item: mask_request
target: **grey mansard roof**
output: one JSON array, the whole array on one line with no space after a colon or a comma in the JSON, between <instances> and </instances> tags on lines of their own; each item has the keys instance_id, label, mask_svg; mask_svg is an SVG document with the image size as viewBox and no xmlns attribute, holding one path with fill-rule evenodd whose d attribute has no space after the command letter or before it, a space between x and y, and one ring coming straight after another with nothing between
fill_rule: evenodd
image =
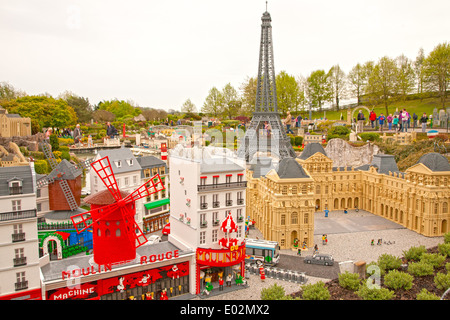
<instances>
[{"instance_id":1,"label":"grey mansard roof","mask_svg":"<svg viewBox=\"0 0 450 320\"><path fill-rule=\"evenodd\" d=\"M34 193L32 172L30 166L14 166L10 167L0 167L0 196L9 196L10 194L9 182L14 181L21 181L22 185L22 193L25 194Z\"/></svg>"},{"instance_id":2,"label":"grey mansard roof","mask_svg":"<svg viewBox=\"0 0 450 320\"><path fill-rule=\"evenodd\" d=\"M276 171L278 175L281 179L286 178L309 178L309 177L304 170L300 164L293 158L285 158L280 161L276 170Z\"/></svg>"},{"instance_id":3,"label":"grey mansard roof","mask_svg":"<svg viewBox=\"0 0 450 320\"><path fill-rule=\"evenodd\" d=\"M439 171L450 171L450 164L448 160L442 155L438 153L429 153L424 155L419 159L418 163L421 163L427 167L432 171L434 172Z\"/></svg>"},{"instance_id":4,"label":"grey mansard roof","mask_svg":"<svg viewBox=\"0 0 450 320\"><path fill-rule=\"evenodd\" d=\"M298 158L302 160L306 160L307 159L316 153L319 152L327 156L326 152L321 143L308 143Z\"/></svg>"},{"instance_id":5,"label":"grey mansard roof","mask_svg":"<svg viewBox=\"0 0 450 320\"><path fill-rule=\"evenodd\" d=\"M141 166L129 148L120 147L122 148L107 150L101 150L98 152L99 158L104 158L102 157L108 156L110 162L113 170L114 174L118 174L123 173L134 171L141 170ZM133 160L131 166L127 160ZM120 166L118 166L118 161L120 161Z\"/></svg>"}]
</instances>

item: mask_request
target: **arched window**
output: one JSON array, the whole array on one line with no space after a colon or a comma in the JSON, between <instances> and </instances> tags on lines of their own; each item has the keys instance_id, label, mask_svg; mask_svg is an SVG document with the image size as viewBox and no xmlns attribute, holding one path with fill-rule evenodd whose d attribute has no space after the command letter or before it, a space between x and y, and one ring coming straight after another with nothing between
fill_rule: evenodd
<instances>
[{"instance_id":1,"label":"arched window","mask_svg":"<svg viewBox=\"0 0 450 320\"><path fill-rule=\"evenodd\" d=\"M293 212L291 215L291 223L294 224L298 224L298 214L297 212Z\"/></svg>"},{"instance_id":2,"label":"arched window","mask_svg":"<svg viewBox=\"0 0 450 320\"><path fill-rule=\"evenodd\" d=\"M121 237L121 231L119 227L117 230L116 228L116 232L114 233L116 233L116 237Z\"/></svg>"},{"instance_id":3,"label":"arched window","mask_svg":"<svg viewBox=\"0 0 450 320\"><path fill-rule=\"evenodd\" d=\"M447 202L443 202L442 207L442 213L448 213L448 204Z\"/></svg>"},{"instance_id":4,"label":"arched window","mask_svg":"<svg viewBox=\"0 0 450 320\"><path fill-rule=\"evenodd\" d=\"M316 194L320 194L321 192L321 187L322 186L318 185L316 187Z\"/></svg>"}]
</instances>

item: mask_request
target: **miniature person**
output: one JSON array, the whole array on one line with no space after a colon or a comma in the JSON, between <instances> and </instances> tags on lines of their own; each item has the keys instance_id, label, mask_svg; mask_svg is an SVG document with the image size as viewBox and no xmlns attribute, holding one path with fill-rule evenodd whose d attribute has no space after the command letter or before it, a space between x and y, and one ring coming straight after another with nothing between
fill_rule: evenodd
<instances>
[{"instance_id":1,"label":"miniature person","mask_svg":"<svg viewBox=\"0 0 450 320\"><path fill-rule=\"evenodd\" d=\"M329 210L326 208L324 209L325 217L328 217Z\"/></svg>"},{"instance_id":2,"label":"miniature person","mask_svg":"<svg viewBox=\"0 0 450 320\"><path fill-rule=\"evenodd\" d=\"M348 212L347 208L344 209L344 214L347 214Z\"/></svg>"},{"instance_id":3,"label":"miniature person","mask_svg":"<svg viewBox=\"0 0 450 320\"><path fill-rule=\"evenodd\" d=\"M371 246L374 246L374 239L372 239L371 242Z\"/></svg>"},{"instance_id":4,"label":"miniature person","mask_svg":"<svg viewBox=\"0 0 450 320\"><path fill-rule=\"evenodd\" d=\"M231 287L231 284L232 276L230 272L226 278L227 287Z\"/></svg>"},{"instance_id":5,"label":"miniature person","mask_svg":"<svg viewBox=\"0 0 450 320\"><path fill-rule=\"evenodd\" d=\"M324 233L322 236L322 244L325 245L326 245L326 236Z\"/></svg>"},{"instance_id":6,"label":"miniature person","mask_svg":"<svg viewBox=\"0 0 450 320\"><path fill-rule=\"evenodd\" d=\"M168 300L167 293L167 292L166 288L164 288L161 293L160 298L160 300Z\"/></svg>"},{"instance_id":7,"label":"miniature person","mask_svg":"<svg viewBox=\"0 0 450 320\"><path fill-rule=\"evenodd\" d=\"M318 253L318 246L319 245L315 244L314 249L314 255Z\"/></svg>"},{"instance_id":8,"label":"miniature person","mask_svg":"<svg viewBox=\"0 0 450 320\"><path fill-rule=\"evenodd\" d=\"M377 245L382 245L382 239L380 239L382 238L378 239Z\"/></svg>"},{"instance_id":9,"label":"miniature person","mask_svg":"<svg viewBox=\"0 0 450 320\"><path fill-rule=\"evenodd\" d=\"M180 272L176 264L174 264L172 268L172 279L176 279L175 278L179 279L179 274Z\"/></svg>"},{"instance_id":10,"label":"miniature person","mask_svg":"<svg viewBox=\"0 0 450 320\"><path fill-rule=\"evenodd\" d=\"M148 292L146 292L145 295L145 300L153 300L153 296L152 293Z\"/></svg>"},{"instance_id":11,"label":"miniature person","mask_svg":"<svg viewBox=\"0 0 450 320\"><path fill-rule=\"evenodd\" d=\"M261 266L260 269L260 277L262 282L266 281L265 280L265 271L263 266Z\"/></svg>"},{"instance_id":12,"label":"miniature person","mask_svg":"<svg viewBox=\"0 0 450 320\"><path fill-rule=\"evenodd\" d=\"M240 286L243 282L243 279L242 275L238 274L236 274L235 281L236 285Z\"/></svg>"},{"instance_id":13,"label":"miniature person","mask_svg":"<svg viewBox=\"0 0 450 320\"><path fill-rule=\"evenodd\" d=\"M223 287L224 281L222 276L219 276L219 291L223 291Z\"/></svg>"},{"instance_id":14,"label":"miniature person","mask_svg":"<svg viewBox=\"0 0 450 320\"><path fill-rule=\"evenodd\" d=\"M301 250L303 249L299 248L298 247L297 254L299 256L301 256Z\"/></svg>"}]
</instances>

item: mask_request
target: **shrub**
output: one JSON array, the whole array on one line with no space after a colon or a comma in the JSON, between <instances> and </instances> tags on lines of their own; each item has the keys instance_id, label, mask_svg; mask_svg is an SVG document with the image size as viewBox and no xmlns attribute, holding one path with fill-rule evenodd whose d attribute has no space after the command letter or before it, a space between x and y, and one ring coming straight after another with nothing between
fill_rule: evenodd
<instances>
[{"instance_id":1,"label":"shrub","mask_svg":"<svg viewBox=\"0 0 450 320\"><path fill-rule=\"evenodd\" d=\"M295 136L294 140L294 144L297 146L301 146L303 142L303 137L301 136Z\"/></svg>"},{"instance_id":2,"label":"shrub","mask_svg":"<svg viewBox=\"0 0 450 320\"><path fill-rule=\"evenodd\" d=\"M424 245L417 247L412 247L408 250L407 251L403 251L404 257L409 261L419 261L422 255L422 254L427 252L427 251Z\"/></svg>"},{"instance_id":3,"label":"shrub","mask_svg":"<svg viewBox=\"0 0 450 320\"><path fill-rule=\"evenodd\" d=\"M373 142L374 141L379 141L380 139L380 135L377 133L366 132L364 133L359 133L358 135L361 137L362 141L366 141L368 140Z\"/></svg>"},{"instance_id":4,"label":"shrub","mask_svg":"<svg viewBox=\"0 0 450 320\"><path fill-rule=\"evenodd\" d=\"M416 299L419 300L440 300L440 297L434 294L429 292L427 289L423 288L420 293L417 294Z\"/></svg>"},{"instance_id":5,"label":"shrub","mask_svg":"<svg viewBox=\"0 0 450 320\"><path fill-rule=\"evenodd\" d=\"M384 288L369 288L365 285L362 285L356 293L356 294L364 300L388 300L392 299L395 293L391 290Z\"/></svg>"},{"instance_id":6,"label":"shrub","mask_svg":"<svg viewBox=\"0 0 450 320\"><path fill-rule=\"evenodd\" d=\"M446 263L445 267L448 273L449 271L450 273L450 263Z\"/></svg>"},{"instance_id":7,"label":"shrub","mask_svg":"<svg viewBox=\"0 0 450 320\"><path fill-rule=\"evenodd\" d=\"M443 244L438 244L438 249L440 254L447 256L450 256L450 243L441 243Z\"/></svg>"},{"instance_id":8,"label":"shrub","mask_svg":"<svg viewBox=\"0 0 450 320\"><path fill-rule=\"evenodd\" d=\"M377 261L377 264L383 272L386 272L390 270L398 269L400 268L402 264L402 260L399 258L389 254L383 254L381 255L380 255Z\"/></svg>"},{"instance_id":9,"label":"shrub","mask_svg":"<svg viewBox=\"0 0 450 320\"><path fill-rule=\"evenodd\" d=\"M384 280L384 284L389 288L396 290L401 289L408 290L412 288L412 285L414 277L411 275L407 273L396 270L391 270L385 275Z\"/></svg>"},{"instance_id":10,"label":"shrub","mask_svg":"<svg viewBox=\"0 0 450 320\"><path fill-rule=\"evenodd\" d=\"M74 144L74 139L70 138L59 138L59 142L60 146L65 146Z\"/></svg>"},{"instance_id":11,"label":"shrub","mask_svg":"<svg viewBox=\"0 0 450 320\"><path fill-rule=\"evenodd\" d=\"M437 253L433 254L434 253L427 253L423 254L420 261L431 264L433 267L437 267L442 266L445 261L446 257L447 256L443 256Z\"/></svg>"},{"instance_id":12,"label":"shrub","mask_svg":"<svg viewBox=\"0 0 450 320\"><path fill-rule=\"evenodd\" d=\"M419 262L410 263L408 266L408 272L415 276L419 276L433 275L434 271L434 267L430 264L427 263L423 261L419 261Z\"/></svg>"},{"instance_id":13,"label":"shrub","mask_svg":"<svg viewBox=\"0 0 450 320\"><path fill-rule=\"evenodd\" d=\"M50 137L49 141L52 149L52 151L56 151L59 150L59 143L58 136L55 134L51 134Z\"/></svg>"},{"instance_id":14,"label":"shrub","mask_svg":"<svg viewBox=\"0 0 450 320\"><path fill-rule=\"evenodd\" d=\"M347 271L344 273L339 274L339 285L344 288L354 291L358 290L359 287L361 283L361 281L358 274L354 273L350 273Z\"/></svg>"},{"instance_id":15,"label":"shrub","mask_svg":"<svg viewBox=\"0 0 450 320\"><path fill-rule=\"evenodd\" d=\"M449 232L445 234L444 235L444 243L448 244L449 242L450 244L450 232Z\"/></svg>"},{"instance_id":16,"label":"shrub","mask_svg":"<svg viewBox=\"0 0 450 320\"><path fill-rule=\"evenodd\" d=\"M301 297L305 300L329 300L330 298L330 294L324 283L320 281L314 284L303 285L302 288L303 292Z\"/></svg>"},{"instance_id":17,"label":"shrub","mask_svg":"<svg viewBox=\"0 0 450 320\"><path fill-rule=\"evenodd\" d=\"M267 288L262 289L261 292L261 300L279 300L284 298L285 296L285 291L283 287L276 284L273 285Z\"/></svg>"},{"instance_id":18,"label":"shrub","mask_svg":"<svg viewBox=\"0 0 450 320\"><path fill-rule=\"evenodd\" d=\"M48 172L48 165L46 160L36 160L34 163L35 172L39 174L47 174Z\"/></svg>"},{"instance_id":19,"label":"shrub","mask_svg":"<svg viewBox=\"0 0 450 320\"><path fill-rule=\"evenodd\" d=\"M59 149L59 151L64 152L64 151L69 152L70 152L70 148L67 146L60 146Z\"/></svg>"},{"instance_id":20,"label":"shrub","mask_svg":"<svg viewBox=\"0 0 450 320\"><path fill-rule=\"evenodd\" d=\"M439 272L435 275L434 280L434 282L437 288L443 290L447 290L449 287L450 289L450 273L445 274L440 272Z\"/></svg>"}]
</instances>

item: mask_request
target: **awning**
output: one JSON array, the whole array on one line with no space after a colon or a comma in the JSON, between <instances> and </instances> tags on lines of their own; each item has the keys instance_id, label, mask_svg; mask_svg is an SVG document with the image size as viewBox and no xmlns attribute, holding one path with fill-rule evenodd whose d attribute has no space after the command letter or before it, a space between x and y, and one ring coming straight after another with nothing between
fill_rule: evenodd
<instances>
[{"instance_id":1,"label":"awning","mask_svg":"<svg viewBox=\"0 0 450 320\"><path fill-rule=\"evenodd\" d=\"M149 202L145 204L144 205L146 209L151 209L165 205L170 203L170 199L168 198L164 198L166 199L156 200L158 201Z\"/></svg>"}]
</instances>

